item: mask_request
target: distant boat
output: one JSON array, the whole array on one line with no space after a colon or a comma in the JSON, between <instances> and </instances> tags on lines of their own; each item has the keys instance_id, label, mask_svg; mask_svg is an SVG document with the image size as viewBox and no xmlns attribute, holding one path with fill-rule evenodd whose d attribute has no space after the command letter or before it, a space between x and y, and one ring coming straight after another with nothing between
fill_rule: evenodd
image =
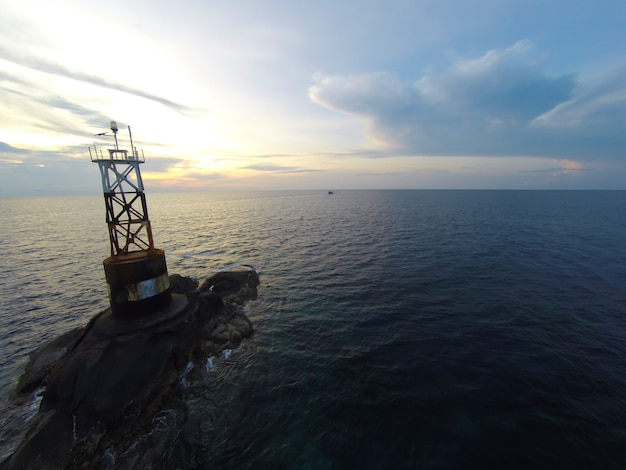
<instances>
[{"instance_id":1,"label":"distant boat","mask_svg":"<svg viewBox=\"0 0 626 470\"><path fill-rule=\"evenodd\" d=\"M330 195L334 194L333 191L328 191L328 194L332 194Z\"/></svg>"}]
</instances>

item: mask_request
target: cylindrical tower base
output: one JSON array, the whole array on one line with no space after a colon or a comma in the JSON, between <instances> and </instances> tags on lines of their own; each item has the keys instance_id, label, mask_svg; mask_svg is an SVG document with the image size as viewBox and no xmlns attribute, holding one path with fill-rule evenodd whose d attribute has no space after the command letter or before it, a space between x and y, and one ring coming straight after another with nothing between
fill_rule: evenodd
<instances>
[{"instance_id":1,"label":"cylindrical tower base","mask_svg":"<svg viewBox=\"0 0 626 470\"><path fill-rule=\"evenodd\" d=\"M114 256L107 258L103 262L109 293L111 308L114 315L122 317L129 317L146 315L168 306L171 301L171 292L167 270L165 255L162 250L155 250L151 252L135 252L126 254L122 256Z\"/></svg>"}]
</instances>

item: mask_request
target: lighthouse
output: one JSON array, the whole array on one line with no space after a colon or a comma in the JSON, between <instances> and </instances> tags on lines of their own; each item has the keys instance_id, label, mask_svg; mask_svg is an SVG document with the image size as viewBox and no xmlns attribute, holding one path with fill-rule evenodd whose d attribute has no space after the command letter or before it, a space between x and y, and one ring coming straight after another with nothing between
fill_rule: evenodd
<instances>
[{"instance_id":1,"label":"lighthouse","mask_svg":"<svg viewBox=\"0 0 626 470\"><path fill-rule=\"evenodd\" d=\"M116 121L112 121L110 126L114 139L115 148L108 148L105 153L94 145L88 148L91 161L98 164L100 173L105 203L110 245L110 256L103 261L112 314L118 318L125 318L146 316L166 308L170 305L172 298L164 251L155 248L140 169L140 164L145 162L143 150L140 154L133 144L131 129L128 125L129 149L120 148L118 140L118 127Z\"/></svg>"}]
</instances>

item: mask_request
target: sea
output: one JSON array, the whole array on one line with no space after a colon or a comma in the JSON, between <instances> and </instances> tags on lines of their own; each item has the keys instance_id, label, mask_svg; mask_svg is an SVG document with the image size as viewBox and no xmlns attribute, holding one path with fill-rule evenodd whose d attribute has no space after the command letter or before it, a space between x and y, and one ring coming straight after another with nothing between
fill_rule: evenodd
<instances>
[{"instance_id":1,"label":"sea","mask_svg":"<svg viewBox=\"0 0 626 470\"><path fill-rule=\"evenodd\" d=\"M179 463L179 468L388 469L585 468L626 469L626 191L335 190L243 192L147 193L148 205L156 246L166 251L168 271L200 280L217 271L240 265L255 266L262 279L257 299L244 306L256 332L238 348L210 358L193 380L182 377L180 387L188 388L189 413L182 430L197 447L193 461ZM0 460L12 451L39 404L41 390L19 411L7 404L32 349L87 321L108 305L102 262L109 254L103 195L88 195L0 199L0 433ZM155 417L155 427L164 425L170 409Z\"/></svg>"}]
</instances>

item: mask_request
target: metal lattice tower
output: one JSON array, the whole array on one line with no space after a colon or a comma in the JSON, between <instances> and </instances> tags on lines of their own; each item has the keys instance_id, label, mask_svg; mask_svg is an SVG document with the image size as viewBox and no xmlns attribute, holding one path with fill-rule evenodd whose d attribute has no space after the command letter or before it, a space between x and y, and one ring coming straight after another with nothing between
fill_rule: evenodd
<instances>
[{"instance_id":1,"label":"metal lattice tower","mask_svg":"<svg viewBox=\"0 0 626 470\"><path fill-rule=\"evenodd\" d=\"M107 280L113 313L127 316L145 313L168 304L171 299L170 289L164 252L155 248L153 238L139 165L145 162L144 156L137 151L133 144L131 131L129 126L130 150L120 149L117 136L118 129L116 121L111 121L111 127L115 141L115 148L107 150L106 154L95 146L89 147L91 161L97 163L100 171L105 202L111 254L103 263Z\"/></svg>"},{"instance_id":2,"label":"metal lattice tower","mask_svg":"<svg viewBox=\"0 0 626 470\"><path fill-rule=\"evenodd\" d=\"M115 149L107 149L108 155L104 154L95 145L89 149L92 162L98 163L101 176L106 208L106 219L109 231L111 256L124 255L134 251L154 252L154 245L151 227L148 215L147 205L139 165L145 162L143 154L139 155L132 142L132 135L129 127L129 132L131 143L131 155L127 150L119 148L117 136L117 124L113 121L110 126L115 138Z\"/></svg>"}]
</instances>

